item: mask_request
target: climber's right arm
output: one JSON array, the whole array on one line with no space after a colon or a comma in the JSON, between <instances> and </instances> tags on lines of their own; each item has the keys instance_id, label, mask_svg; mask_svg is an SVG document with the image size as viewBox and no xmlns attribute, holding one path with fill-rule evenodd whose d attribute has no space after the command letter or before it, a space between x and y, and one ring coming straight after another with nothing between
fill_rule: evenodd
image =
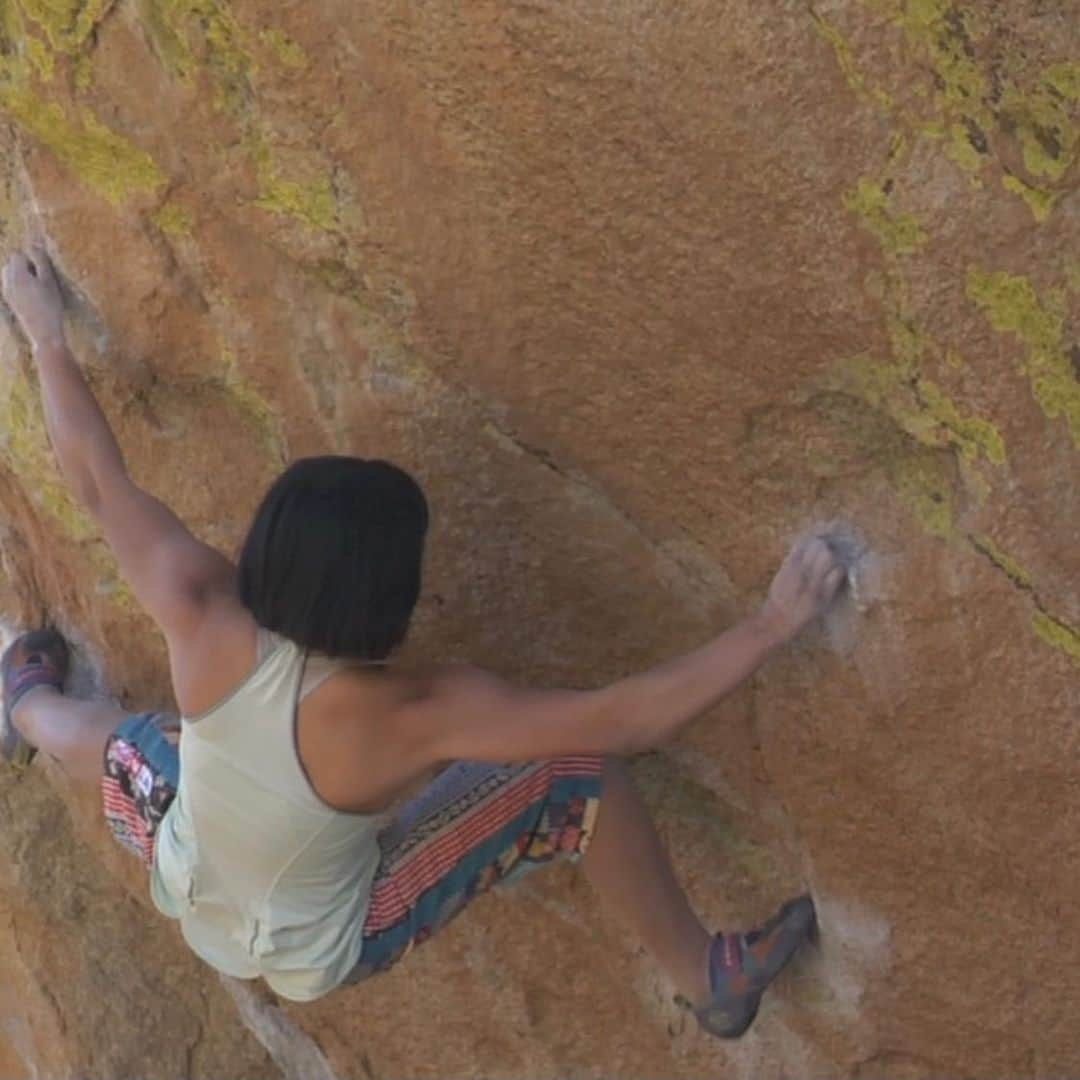
<instances>
[{"instance_id":1,"label":"climber's right arm","mask_svg":"<svg viewBox=\"0 0 1080 1080\"><path fill-rule=\"evenodd\" d=\"M197 540L169 508L137 485L128 474L123 456L106 418L69 349L64 334L62 297L50 260L42 248L29 253L15 252L3 268L3 294L30 342L37 367L47 428L61 471L77 500L100 525L122 573L140 602L171 640L188 635L201 621L209 596L231 589L235 576L234 567L223 555Z\"/></svg>"},{"instance_id":2,"label":"climber's right arm","mask_svg":"<svg viewBox=\"0 0 1080 1080\"><path fill-rule=\"evenodd\" d=\"M762 609L691 653L597 690L584 691L519 689L495 676L470 668L450 668L434 677L428 694L404 707L400 729L413 741L414 751L429 764L450 760L523 761L580 753L633 753L665 743L751 675L775 649L788 641L828 606L840 586L844 573L828 546L820 539L809 539L794 548L781 568Z\"/></svg>"}]
</instances>

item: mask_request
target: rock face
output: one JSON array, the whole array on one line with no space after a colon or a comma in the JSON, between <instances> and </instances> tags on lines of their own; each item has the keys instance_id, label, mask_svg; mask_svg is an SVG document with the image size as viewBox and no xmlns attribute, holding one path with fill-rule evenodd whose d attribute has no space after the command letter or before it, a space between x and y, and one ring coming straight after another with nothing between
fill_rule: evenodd
<instances>
[{"instance_id":1,"label":"rock face","mask_svg":"<svg viewBox=\"0 0 1080 1080\"><path fill-rule=\"evenodd\" d=\"M262 4L249 0L5 0L0 7L0 150L5 248L44 238L70 287L70 332L137 476L209 541L233 550L262 489L287 459L325 451L392 457L422 478L436 511L427 590L412 648L476 661L538 684L597 684L696 644L759 598L791 537L836 516L859 525L881 570L873 605L794 647L675 744L634 765L694 900L717 925L747 923L805 884L822 909L822 946L781 983L746 1040L726 1046L698 1034L649 963L601 913L576 873L559 868L486 900L389 975L304 1008L276 1004L257 988L221 984L150 909L140 871L106 840L93 796L72 795L46 765L0 782L0 1074L4 1077L752 1077L1074 1076L1080 1073L1080 806L1075 769L1080 742L1080 484L1080 4L1073 0L962 4L947 0L399 2ZM78 634L113 690L135 709L170 703L164 646L55 472L24 348L8 332L0 381L3 610L23 622L51 615Z\"/></svg>"}]
</instances>

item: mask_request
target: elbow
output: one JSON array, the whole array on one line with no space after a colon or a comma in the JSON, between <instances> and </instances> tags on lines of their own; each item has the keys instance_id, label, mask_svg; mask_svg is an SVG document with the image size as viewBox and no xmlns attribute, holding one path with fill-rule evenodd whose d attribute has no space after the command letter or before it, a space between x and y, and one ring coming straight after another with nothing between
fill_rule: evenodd
<instances>
[{"instance_id":1,"label":"elbow","mask_svg":"<svg viewBox=\"0 0 1080 1080\"><path fill-rule=\"evenodd\" d=\"M629 756L651 749L654 743L647 732L640 709L636 708L621 684L615 684L599 692L596 711L598 735L596 739L596 749L601 752L622 756Z\"/></svg>"},{"instance_id":2,"label":"elbow","mask_svg":"<svg viewBox=\"0 0 1080 1080\"><path fill-rule=\"evenodd\" d=\"M96 521L100 516L102 501L100 490L92 476L88 475L71 481L69 486L76 501Z\"/></svg>"}]
</instances>

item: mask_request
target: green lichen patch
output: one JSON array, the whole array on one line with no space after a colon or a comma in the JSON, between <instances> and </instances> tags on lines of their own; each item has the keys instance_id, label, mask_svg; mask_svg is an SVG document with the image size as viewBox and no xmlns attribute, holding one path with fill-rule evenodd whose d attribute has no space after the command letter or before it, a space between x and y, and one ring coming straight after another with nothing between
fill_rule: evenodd
<instances>
[{"instance_id":1,"label":"green lichen patch","mask_svg":"<svg viewBox=\"0 0 1080 1080\"><path fill-rule=\"evenodd\" d=\"M191 234L193 226L192 214L183 206L173 202L166 202L151 215L151 220L165 234L172 237L183 237Z\"/></svg>"},{"instance_id":2,"label":"green lichen patch","mask_svg":"<svg viewBox=\"0 0 1080 1080\"><path fill-rule=\"evenodd\" d=\"M924 447L936 449L950 447L955 448L966 462L973 463L982 458L995 465L1004 465L1006 461L1004 441L994 423L981 418L962 415L958 407L937 384L902 364L878 362L863 355L847 362L837 378L836 385L864 402L873 409L885 414L909 437Z\"/></svg>"},{"instance_id":3,"label":"green lichen patch","mask_svg":"<svg viewBox=\"0 0 1080 1080\"><path fill-rule=\"evenodd\" d=\"M34 36L26 35L24 42L26 54L37 73L46 82L53 78L55 71L55 65L54 54L48 49L44 43Z\"/></svg>"},{"instance_id":4,"label":"green lichen patch","mask_svg":"<svg viewBox=\"0 0 1080 1080\"><path fill-rule=\"evenodd\" d=\"M1021 197L1028 205L1036 221L1040 224L1048 219L1054 208L1059 198L1059 193L1049 192L1033 187L1017 177L1010 175L1005 175L1002 180L1003 188Z\"/></svg>"},{"instance_id":5,"label":"green lichen patch","mask_svg":"<svg viewBox=\"0 0 1080 1080\"><path fill-rule=\"evenodd\" d=\"M112 6L115 0L17 0L28 20L38 25L45 34L53 50L70 54L77 53L82 47L100 21Z\"/></svg>"},{"instance_id":6,"label":"green lichen patch","mask_svg":"<svg viewBox=\"0 0 1080 1080\"><path fill-rule=\"evenodd\" d=\"M882 88L872 85L869 80L860 70L850 45L839 29L812 8L810 14L815 29L820 36L832 46L840 70L851 90L859 97L868 101L884 112L890 112L894 106L890 97Z\"/></svg>"},{"instance_id":7,"label":"green lichen patch","mask_svg":"<svg viewBox=\"0 0 1080 1080\"><path fill-rule=\"evenodd\" d=\"M982 168L985 158L972 142L972 124L955 122L950 124L945 131L945 151L948 157L965 172L975 174Z\"/></svg>"},{"instance_id":8,"label":"green lichen patch","mask_svg":"<svg viewBox=\"0 0 1080 1080\"><path fill-rule=\"evenodd\" d=\"M881 184L863 176L854 189L844 196L844 206L860 218L862 222L877 238L885 252L892 255L903 255L915 253L925 244L927 237L923 228L914 216L891 208L889 194Z\"/></svg>"},{"instance_id":9,"label":"green lichen patch","mask_svg":"<svg viewBox=\"0 0 1080 1080\"><path fill-rule=\"evenodd\" d=\"M242 30L228 4L219 0L140 0L140 17L167 69L184 82L192 82L204 61L216 89L215 105L234 116L241 116L247 113L252 95L251 82L257 68ZM201 56L197 57L191 38L197 34L201 41Z\"/></svg>"},{"instance_id":10,"label":"green lichen patch","mask_svg":"<svg viewBox=\"0 0 1080 1080\"><path fill-rule=\"evenodd\" d=\"M304 70L308 65L309 61L307 55L301 46L280 30L275 28L271 28L263 31L260 37L262 41L272 52L277 59L285 68L295 71Z\"/></svg>"},{"instance_id":11,"label":"green lichen patch","mask_svg":"<svg viewBox=\"0 0 1080 1080\"><path fill-rule=\"evenodd\" d=\"M254 388L241 371L235 354L229 348L223 348L221 356L221 373L210 381L224 391L231 405L241 416L247 425L257 437L275 464L283 464L287 459L287 452L282 435L279 418L265 397Z\"/></svg>"},{"instance_id":12,"label":"green lichen patch","mask_svg":"<svg viewBox=\"0 0 1080 1080\"><path fill-rule=\"evenodd\" d=\"M1004 129L1012 133L1022 152L1025 168L1030 176L1054 183L1062 180L1070 170L1080 151L1080 131L1074 118L1075 108L1080 101L1080 63L1058 64L1045 70L1032 88L1026 90L1012 83L1004 88L999 108L1000 119Z\"/></svg>"},{"instance_id":13,"label":"green lichen patch","mask_svg":"<svg viewBox=\"0 0 1080 1080\"><path fill-rule=\"evenodd\" d=\"M984 112L984 102L988 92L988 81L973 58L973 34L969 15L961 5L950 0L874 0L875 6L883 8L902 31L912 47L928 61L934 73L938 94L948 108L970 114Z\"/></svg>"},{"instance_id":14,"label":"green lichen patch","mask_svg":"<svg viewBox=\"0 0 1080 1080\"><path fill-rule=\"evenodd\" d=\"M922 451L899 458L891 463L890 480L902 499L927 532L943 540L952 540L957 534L954 519L952 480L936 456Z\"/></svg>"},{"instance_id":15,"label":"green lichen patch","mask_svg":"<svg viewBox=\"0 0 1080 1080\"><path fill-rule=\"evenodd\" d=\"M23 130L43 144L81 180L114 204L118 204L133 192L155 190L166 178L150 155L99 122L90 110L82 109L74 122L59 104L45 102L28 90L10 87L0 91L0 107L10 115Z\"/></svg>"},{"instance_id":16,"label":"green lichen patch","mask_svg":"<svg viewBox=\"0 0 1080 1080\"><path fill-rule=\"evenodd\" d=\"M1064 274L1067 285L1070 290L1076 293L1080 293L1080 257L1076 256L1067 256L1064 263Z\"/></svg>"},{"instance_id":17,"label":"green lichen patch","mask_svg":"<svg viewBox=\"0 0 1080 1080\"><path fill-rule=\"evenodd\" d=\"M252 204L268 212L293 218L313 228L323 231L336 231L339 227L337 202L330 179L324 176L302 182L282 178L266 131L258 130L247 139L248 151L255 167L259 185L259 194Z\"/></svg>"},{"instance_id":18,"label":"green lichen patch","mask_svg":"<svg viewBox=\"0 0 1080 1080\"><path fill-rule=\"evenodd\" d=\"M0 457L23 486L31 503L64 536L78 545L97 576L97 591L108 596L111 605L127 610L135 610L138 606L134 593L120 575L116 560L103 540L97 523L76 501L61 473L49 440L36 375L23 375L19 368L8 372L0 386Z\"/></svg>"},{"instance_id":19,"label":"green lichen patch","mask_svg":"<svg viewBox=\"0 0 1080 1080\"><path fill-rule=\"evenodd\" d=\"M1046 643L1071 658L1080 667L1080 632L1064 621L1042 610L1038 610L1032 614L1032 626L1036 634Z\"/></svg>"},{"instance_id":20,"label":"green lichen patch","mask_svg":"<svg viewBox=\"0 0 1080 1080\"><path fill-rule=\"evenodd\" d=\"M1044 72L1043 82L1064 100L1073 103L1080 103L1080 60L1063 62L1053 65Z\"/></svg>"},{"instance_id":21,"label":"green lichen patch","mask_svg":"<svg viewBox=\"0 0 1080 1080\"><path fill-rule=\"evenodd\" d=\"M93 538L97 532L96 526L76 502L59 472L47 433L36 377L14 369L0 388L0 451L16 476L25 483L32 502L51 517L66 537L80 542Z\"/></svg>"},{"instance_id":22,"label":"green lichen patch","mask_svg":"<svg viewBox=\"0 0 1080 1080\"><path fill-rule=\"evenodd\" d=\"M810 404L829 424L850 441L870 468L879 471L885 483L896 494L925 530L933 536L951 540L958 534L954 519L955 490L959 480L954 452L942 432L920 423L913 425L919 436L912 433L886 401L893 375L886 365L872 365L879 370L869 373L871 392L858 382L872 362L863 357L840 366L828 388L811 395Z\"/></svg>"},{"instance_id":23,"label":"green lichen patch","mask_svg":"<svg viewBox=\"0 0 1080 1080\"><path fill-rule=\"evenodd\" d=\"M260 196L254 200L254 205L272 213L289 216L319 230L332 231L337 227L337 208L330 181L325 177L306 183L284 180L271 176L263 183Z\"/></svg>"},{"instance_id":24,"label":"green lichen patch","mask_svg":"<svg viewBox=\"0 0 1080 1080\"><path fill-rule=\"evenodd\" d=\"M1063 297L1052 293L1048 301L1042 300L1028 279L1003 272L988 273L973 267L967 277L967 295L979 306L994 329L1015 335L1027 349L1022 367L1031 384L1033 397L1048 418L1064 417L1076 446L1080 447L1080 388L1065 347L1064 330Z\"/></svg>"},{"instance_id":25,"label":"green lichen patch","mask_svg":"<svg viewBox=\"0 0 1080 1080\"><path fill-rule=\"evenodd\" d=\"M969 462L974 461L981 455L994 465L1005 465L1006 453L1003 439L997 428L989 421L979 418L961 416L955 404L935 383L925 378L919 378L915 384L915 395L918 406L915 414L919 419L936 424L944 431L949 442L953 444Z\"/></svg>"},{"instance_id":26,"label":"green lichen patch","mask_svg":"<svg viewBox=\"0 0 1080 1080\"><path fill-rule=\"evenodd\" d=\"M969 534L969 541L975 549L987 558L1016 585L1025 590L1030 590L1033 586L1033 581L1031 576L1025 568L1013 557L1006 552L990 537L984 534L973 534Z\"/></svg>"}]
</instances>

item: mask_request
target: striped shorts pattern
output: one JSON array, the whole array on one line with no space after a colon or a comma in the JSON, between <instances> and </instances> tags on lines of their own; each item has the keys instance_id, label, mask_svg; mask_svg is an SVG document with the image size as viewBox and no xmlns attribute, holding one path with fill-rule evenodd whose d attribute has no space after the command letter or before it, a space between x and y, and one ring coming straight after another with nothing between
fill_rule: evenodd
<instances>
[{"instance_id":1,"label":"striped shorts pattern","mask_svg":"<svg viewBox=\"0 0 1080 1080\"><path fill-rule=\"evenodd\" d=\"M345 982L355 983L391 967L415 946L429 939L473 899L496 884L509 882L554 859L575 860L585 852L594 832L602 788L603 757L584 755L506 767L464 761L448 767L435 781L399 810L392 824L380 835L381 857L364 926L364 944L360 960Z\"/></svg>"},{"instance_id":2,"label":"striped shorts pattern","mask_svg":"<svg viewBox=\"0 0 1080 1080\"><path fill-rule=\"evenodd\" d=\"M381 854L365 920L361 957L345 981L353 984L392 966L415 946L429 939L476 897L497 884L508 883L539 866L557 859L577 860L586 850L594 833L602 790L603 756L582 755L520 765L501 766L470 762L453 763L419 794L396 809L379 837ZM145 713L129 716L107 740L102 790L106 822L117 841L147 864L152 864L156 834L179 784L179 720L167 714Z\"/></svg>"},{"instance_id":3,"label":"striped shorts pattern","mask_svg":"<svg viewBox=\"0 0 1080 1080\"><path fill-rule=\"evenodd\" d=\"M180 724L177 718L163 713L143 713L127 717L110 736L106 744L102 790L105 819L115 839L149 866L152 862L155 838L159 825L175 796L179 781L179 762L178 747Z\"/></svg>"}]
</instances>

